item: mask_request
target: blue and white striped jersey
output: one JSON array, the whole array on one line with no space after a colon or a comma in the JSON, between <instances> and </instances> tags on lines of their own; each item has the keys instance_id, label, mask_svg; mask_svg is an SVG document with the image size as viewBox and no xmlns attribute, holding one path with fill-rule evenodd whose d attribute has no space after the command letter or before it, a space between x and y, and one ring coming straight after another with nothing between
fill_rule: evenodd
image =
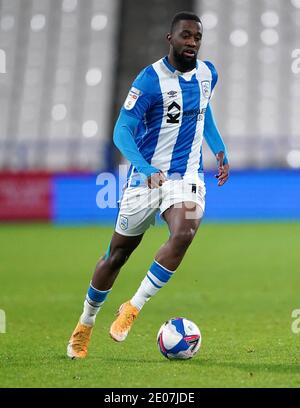
<instances>
[{"instance_id":1,"label":"blue and white striped jersey","mask_svg":"<svg viewBox=\"0 0 300 408\"><path fill-rule=\"evenodd\" d=\"M185 178L194 178L203 172L202 159L202 144L206 109L217 81L217 72L211 63L198 60L196 68L190 72L182 73L169 64L166 56L143 70L134 81L121 111L141 121L135 135L135 141L140 152L149 164L168 175L177 174ZM132 174L138 171L133 166Z\"/></svg>"}]
</instances>

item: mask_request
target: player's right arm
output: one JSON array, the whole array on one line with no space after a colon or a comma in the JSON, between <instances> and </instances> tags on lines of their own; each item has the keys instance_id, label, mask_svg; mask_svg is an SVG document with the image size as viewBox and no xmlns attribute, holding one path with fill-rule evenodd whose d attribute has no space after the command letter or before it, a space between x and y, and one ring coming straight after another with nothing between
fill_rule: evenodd
<instances>
[{"instance_id":1,"label":"player's right arm","mask_svg":"<svg viewBox=\"0 0 300 408\"><path fill-rule=\"evenodd\" d=\"M114 129L113 139L116 146L127 160L131 162L133 166L137 168L138 172L146 178L149 188L156 188L161 186L166 179L163 173L158 169L152 166L145 159L138 149L135 139L135 133L140 123L143 119L144 115L151 106L155 97L151 91L151 78L145 69L135 80L122 108Z\"/></svg>"},{"instance_id":2,"label":"player's right arm","mask_svg":"<svg viewBox=\"0 0 300 408\"><path fill-rule=\"evenodd\" d=\"M144 158L138 149L134 137L135 132L139 124L140 120L128 115L122 111L121 111L118 119L115 126L113 139L116 146L121 152L125 158L133 164L133 166L137 168L138 172L146 178L147 178L147 183L149 188L156 188L161 186L166 179L163 173L158 169L150 165Z\"/></svg>"}]
</instances>

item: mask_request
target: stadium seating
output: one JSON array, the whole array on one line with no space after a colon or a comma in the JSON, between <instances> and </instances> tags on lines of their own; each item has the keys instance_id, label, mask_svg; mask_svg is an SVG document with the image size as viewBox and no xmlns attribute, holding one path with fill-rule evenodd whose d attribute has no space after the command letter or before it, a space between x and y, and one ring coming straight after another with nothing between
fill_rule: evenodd
<instances>
[{"instance_id":1,"label":"stadium seating","mask_svg":"<svg viewBox=\"0 0 300 408\"><path fill-rule=\"evenodd\" d=\"M300 75L292 71L292 52L300 47L299 38L300 2L296 0L281 1L277 0L263 0L258 2L247 0L197 0L196 10L202 18L205 29L201 54L203 58L213 61L218 69L220 76L213 103L214 110L220 128L226 140L230 153L231 165L236 168L252 167L261 168L280 166L300 167L300 158L292 160L295 156L294 149L299 149L300 120ZM212 160L211 155L206 154L206 162Z\"/></svg>"},{"instance_id":2,"label":"stadium seating","mask_svg":"<svg viewBox=\"0 0 300 408\"><path fill-rule=\"evenodd\" d=\"M133 79L140 70L166 53L168 44L164 39L172 16L177 10L194 9L203 19L204 31L201 58L211 60L216 66L220 75L219 83L212 103L218 124L230 151L231 166L235 168L300 167L300 107L300 74L291 69L299 48L300 0L262 0L258 2L247 0L152 0L150 8L147 0L118 0L1 0L0 5L0 49L6 52L6 73L0 73L0 169L25 169L58 171L71 169L92 171L111 168L113 152L111 148L113 123ZM205 167L215 167L215 160L205 147Z\"/></svg>"},{"instance_id":3,"label":"stadium seating","mask_svg":"<svg viewBox=\"0 0 300 408\"><path fill-rule=\"evenodd\" d=\"M0 139L1 147L0 168L61 170L70 169L94 170L107 167L107 147L110 143L110 112L113 95L113 70L117 41L118 3L107 0L17 0L3 0L1 4L0 37L0 48L7 51L7 74L0 74L1 94Z\"/></svg>"}]
</instances>

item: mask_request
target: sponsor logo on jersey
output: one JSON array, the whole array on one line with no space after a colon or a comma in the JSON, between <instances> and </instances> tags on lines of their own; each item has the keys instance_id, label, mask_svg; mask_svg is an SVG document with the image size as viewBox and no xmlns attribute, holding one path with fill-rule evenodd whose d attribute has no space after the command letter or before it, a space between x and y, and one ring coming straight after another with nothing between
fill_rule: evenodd
<instances>
[{"instance_id":1,"label":"sponsor logo on jersey","mask_svg":"<svg viewBox=\"0 0 300 408\"><path fill-rule=\"evenodd\" d=\"M179 104L178 104L174 101L168 106L167 117L167 123L172 124L179 124L180 122L181 108ZM199 109L184 111L182 113L184 120L195 121L200 121L204 120L206 109L207 108L202 108L201 110Z\"/></svg>"},{"instance_id":2,"label":"sponsor logo on jersey","mask_svg":"<svg viewBox=\"0 0 300 408\"><path fill-rule=\"evenodd\" d=\"M210 97L211 91L211 86L210 81L202 81L201 84L203 96L207 99Z\"/></svg>"},{"instance_id":3,"label":"sponsor logo on jersey","mask_svg":"<svg viewBox=\"0 0 300 408\"><path fill-rule=\"evenodd\" d=\"M132 87L129 92L124 104L124 108L127 110L129 110L133 109L139 97L141 96L142 92L136 88L134 87Z\"/></svg>"},{"instance_id":4,"label":"sponsor logo on jersey","mask_svg":"<svg viewBox=\"0 0 300 408\"><path fill-rule=\"evenodd\" d=\"M179 104L177 104L174 100L168 107L167 119L167 123L172 124L179 124L180 122L179 117L180 119L181 108Z\"/></svg>"},{"instance_id":5,"label":"sponsor logo on jersey","mask_svg":"<svg viewBox=\"0 0 300 408\"><path fill-rule=\"evenodd\" d=\"M204 119L205 111L206 113L206 108L202 108L201 110L199 109L192 110L186 111L183 112L183 117L189 120L190 120L194 119L198 121L202 121Z\"/></svg>"}]
</instances>

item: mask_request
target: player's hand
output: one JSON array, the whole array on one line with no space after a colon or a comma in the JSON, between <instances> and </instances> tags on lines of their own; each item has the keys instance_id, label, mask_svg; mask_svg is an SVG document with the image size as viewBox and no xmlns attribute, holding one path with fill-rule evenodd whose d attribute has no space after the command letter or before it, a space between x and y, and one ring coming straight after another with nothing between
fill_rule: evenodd
<instances>
[{"instance_id":1,"label":"player's hand","mask_svg":"<svg viewBox=\"0 0 300 408\"><path fill-rule=\"evenodd\" d=\"M218 186L223 186L227 181L229 177L229 166L228 164L224 164L224 152L219 152L216 156L216 157L218 161L218 174L215 176L218 180Z\"/></svg>"},{"instance_id":2,"label":"player's hand","mask_svg":"<svg viewBox=\"0 0 300 408\"><path fill-rule=\"evenodd\" d=\"M161 187L163 184L167 179L163 172L161 171L158 172L153 174L149 177L148 176L147 183L149 188L152 189Z\"/></svg>"}]
</instances>

